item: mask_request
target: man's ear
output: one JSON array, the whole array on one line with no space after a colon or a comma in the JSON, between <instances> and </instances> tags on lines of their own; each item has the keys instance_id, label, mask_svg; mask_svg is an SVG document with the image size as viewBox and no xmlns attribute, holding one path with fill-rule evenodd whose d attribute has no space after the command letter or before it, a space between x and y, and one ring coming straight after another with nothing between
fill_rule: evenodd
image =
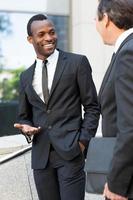
<instances>
[{"instance_id":1,"label":"man's ear","mask_svg":"<svg viewBox=\"0 0 133 200\"><path fill-rule=\"evenodd\" d=\"M109 26L110 22L110 21L109 17L107 13L104 13L103 15L103 19L105 27L107 28Z\"/></svg>"},{"instance_id":2,"label":"man's ear","mask_svg":"<svg viewBox=\"0 0 133 200\"><path fill-rule=\"evenodd\" d=\"M28 42L32 44L33 42L32 36L27 36L27 38Z\"/></svg>"}]
</instances>

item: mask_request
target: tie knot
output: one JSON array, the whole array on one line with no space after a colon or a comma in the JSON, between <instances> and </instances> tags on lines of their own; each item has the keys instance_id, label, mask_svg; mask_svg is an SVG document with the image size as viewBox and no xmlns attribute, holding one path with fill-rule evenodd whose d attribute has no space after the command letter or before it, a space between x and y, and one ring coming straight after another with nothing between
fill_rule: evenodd
<instances>
[{"instance_id":1,"label":"tie knot","mask_svg":"<svg viewBox=\"0 0 133 200\"><path fill-rule=\"evenodd\" d=\"M48 60L45 60L43 62L45 66L48 62Z\"/></svg>"}]
</instances>

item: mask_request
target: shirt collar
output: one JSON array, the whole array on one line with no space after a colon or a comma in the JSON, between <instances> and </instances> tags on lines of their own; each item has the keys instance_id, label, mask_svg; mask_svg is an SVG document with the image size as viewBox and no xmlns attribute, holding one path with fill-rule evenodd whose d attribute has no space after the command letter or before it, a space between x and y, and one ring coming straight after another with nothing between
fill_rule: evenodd
<instances>
[{"instance_id":1,"label":"shirt collar","mask_svg":"<svg viewBox=\"0 0 133 200\"><path fill-rule=\"evenodd\" d=\"M120 35L116 41L114 48L114 52L116 53L123 41L132 33L133 33L133 28L131 28L125 31Z\"/></svg>"},{"instance_id":2,"label":"shirt collar","mask_svg":"<svg viewBox=\"0 0 133 200\"><path fill-rule=\"evenodd\" d=\"M57 60L59 53L60 52L55 49L54 53L52 54L47 58L48 62L48 63L52 63L56 60Z\"/></svg>"},{"instance_id":3,"label":"shirt collar","mask_svg":"<svg viewBox=\"0 0 133 200\"><path fill-rule=\"evenodd\" d=\"M54 62L56 58L57 59L58 59L59 53L59 51L55 49L55 51L47 58L48 62L48 64ZM36 61L38 66L43 64L42 63L43 61L41 59L37 58L36 57Z\"/></svg>"}]
</instances>

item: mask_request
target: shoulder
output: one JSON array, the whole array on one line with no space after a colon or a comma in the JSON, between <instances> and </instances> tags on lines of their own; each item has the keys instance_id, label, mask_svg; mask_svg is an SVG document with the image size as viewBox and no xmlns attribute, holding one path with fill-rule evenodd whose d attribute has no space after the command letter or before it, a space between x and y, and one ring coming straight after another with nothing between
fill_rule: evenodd
<instances>
[{"instance_id":1,"label":"shoulder","mask_svg":"<svg viewBox=\"0 0 133 200\"><path fill-rule=\"evenodd\" d=\"M36 64L36 60L32 65L23 71L20 76L25 77L26 75L26 77L34 71Z\"/></svg>"},{"instance_id":2,"label":"shoulder","mask_svg":"<svg viewBox=\"0 0 133 200\"><path fill-rule=\"evenodd\" d=\"M84 55L70 52L63 51L59 50L59 55L62 55L68 58L68 59L77 60L81 60L86 58L86 59L88 58Z\"/></svg>"},{"instance_id":3,"label":"shoulder","mask_svg":"<svg viewBox=\"0 0 133 200\"><path fill-rule=\"evenodd\" d=\"M20 84L24 86L28 83L29 83L34 73L34 69L35 69L36 62L34 62L30 67L23 71L20 75Z\"/></svg>"},{"instance_id":4,"label":"shoulder","mask_svg":"<svg viewBox=\"0 0 133 200\"><path fill-rule=\"evenodd\" d=\"M133 73L132 74L133 70L133 63L132 65L133 61L133 38L129 40L121 47L121 48L118 52L116 56L115 63L117 67L116 68L116 73L117 71L116 75L117 77L123 75L129 74L132 75Z\"/></svg>"}]
</instances>

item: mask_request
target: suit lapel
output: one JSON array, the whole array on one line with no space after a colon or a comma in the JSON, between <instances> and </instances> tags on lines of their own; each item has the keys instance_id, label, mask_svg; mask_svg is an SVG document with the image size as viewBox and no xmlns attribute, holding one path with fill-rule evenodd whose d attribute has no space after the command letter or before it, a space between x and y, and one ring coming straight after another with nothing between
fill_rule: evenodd
<instances>
[{"instance_id":1,"label":"suit lapel","mask_svg":"<svg viewBox=\"0 0 133 200\"><path fill-rule=\"evenodd\" d=\"M57 86L63 72L66 64L66 57L62 51L59 52L59 57L56 68L54 76L52 85L49 98L49 100L52 95L56 87Z\"/></svg>"},{"instance_id":2,"label":"suit lapel","mask_svg":"<svg viewBox=\"0 0 133 200\"><path fill-rule=\"evenodd\" d=\"M125 44L127 42L132 39L133 39L133 33L129 35L122 43L116 53L117 54L113 54L110 65L109 66L106 72L103 80L101 86L99 93L99 99L100 99L106 84L108 80L110 74L113 67L114 62L116 58L119 53L119 52L121 49Z\"/></svg>"},{"instance_id":3,"label":"suit lapel","mask_svg":"<svg viewBox=\"0 0 133 200\"><path fill-rule=\"evenodd\" d=\"M32 85L33 78L36 64L36 60L33 65L29 68L31 70L28 71L29 83Z\"/></svg>"},{"instance_id":4,"label":"suit lapel","mask_svg":"<svg viewBox=\"0 0 133 200\"><path fill-rule=\"evenodd\" d=\"M32 84L33 80L34 73L36 65L36 60L35 62L31 67L28 74L29 87L32 95L33 95L40 101L44 103L40 97L38 95L34 89Z\"/></svg>"},{"instance_id":5,"label":"suit lapel","mask_svg":"<svg viewBox=\"0 0 133 200\"><path fill-rule=\"evenodd\" d=\"M52 85L49 98L48 103L53 93L56 88L56 86L57 86L63 72L66 65L66 60L67 60L64 52L60 51L59 52L59 56L55 72ZM36 61L31 67L29 71L28 78L30 90L33 95L39 100L44 103L38 95L34 89L32 85L33 78L36 64Z\"/></svg>"},{"instance_id":6,"label":"suit lapel","mask_svg":"<svg viewBox=\"0 0 133 200\"><path fill-rule=\"evenodd\" d=\"M99 98L100 98L106 84L108 80L110 74L113 67L113 64L116 56L115 53L113 53L110 64L106 72L101 85L99 93Z\"/></svg>"}]
</instances>

